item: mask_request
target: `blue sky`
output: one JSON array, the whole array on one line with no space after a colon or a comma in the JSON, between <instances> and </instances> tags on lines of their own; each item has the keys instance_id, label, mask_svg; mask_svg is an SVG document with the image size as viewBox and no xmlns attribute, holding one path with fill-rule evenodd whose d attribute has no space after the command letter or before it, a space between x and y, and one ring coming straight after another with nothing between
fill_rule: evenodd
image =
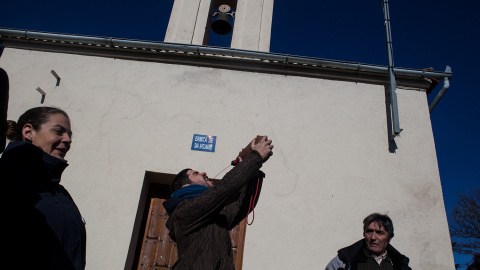
<instances>
[{"instance_id":1,"label":"blue sky","mask_svg":"<svg viewBox=\"0 0 480 270\"><path fill-rule=\"evenodd\" d=\"M431 115L446 210L450 212L455 203L457 193L468 191L480 185L480 174L475 166L480 163L480 142L477 138L480 133L480 108L477 104L480 99L480 91L474 82L480 61L480 2L461 0L390 0L390 9L395 67L420 69L432 67L437 71L444 71L447 64L451 66L453 75L449 89ZM299 55L372 64L387 65L383 19L382 1L300 1L275 0L271 44L271 52ZM1 3L0 27L97 36L103 36L143 40L163 41L173 0L154 1L150 0L124 1L63 1L55 0L49 1L17 0ZM428 99L432 100L443 84L439 84ZM212 40L213 45L222 45L223 39ZM456 264L466 259L455 255Z\"/></svg>"}]
</instances>

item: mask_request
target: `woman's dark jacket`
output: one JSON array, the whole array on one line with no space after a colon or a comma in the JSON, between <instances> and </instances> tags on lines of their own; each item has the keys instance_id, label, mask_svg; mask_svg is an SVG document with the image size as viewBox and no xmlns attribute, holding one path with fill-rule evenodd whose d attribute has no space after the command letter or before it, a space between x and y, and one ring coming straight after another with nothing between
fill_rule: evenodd
<instances>
[{"instance_id":1,"label":"woman's dark jacket","mask_svg":"<svg viewBox=\"0 0 480 270\"><path fill-rule=\"evenodd\" d=\"M60 178L63 171L68 165L65 161L49 155L29 142L15 142L9 144L3 153L0 162L1 181L4 195L2 205L6 227L3 244L6 257L0 264L0 269L42 269L81 270L85 268L86 235L85 224L77 207L68 192L60 183ZM8 265L12 268L3 268L1 265Z\"/></svg>"},{"instance_id":2,"label":"woman's dark jacket","mask_svg":"<svg viewBox=\"0 0 480 270\"><path fill-rule=\"evenodd\" d=\"M205 191L196 197L181 200L177 199L167 200L164 205L169 215L166 225L170 232L170 237L177 242L178 260L173 269L200 269L204 270L223 269L234 269L231 241L229 231L233 228L248 215L251 191L255 192L257 183L259 184L258 193L264 176L259 170L262 164L262 158L258 152L254 151L224 176L222 180L212 188ZM242 189L240 196L233 203L228 202Z\"/></svg>"},{"instance_id":3,"label":"woman's dark jacket","mask_svg":"<svg viewBox=\"0 0 480 270\"><path fill-rule=\"evenodd\" d=\"M335 269L356 270L358 263L362 263L367 261L366 249L365 240L363 239L358 241L352 245L338 250L338 255L327 265L326 269L330 270ZM412 270L408 265L409 259L396 250L394 247L389 244L386 249L388 256L392 261L394 270Z\"/></svg>"}]
</instances>

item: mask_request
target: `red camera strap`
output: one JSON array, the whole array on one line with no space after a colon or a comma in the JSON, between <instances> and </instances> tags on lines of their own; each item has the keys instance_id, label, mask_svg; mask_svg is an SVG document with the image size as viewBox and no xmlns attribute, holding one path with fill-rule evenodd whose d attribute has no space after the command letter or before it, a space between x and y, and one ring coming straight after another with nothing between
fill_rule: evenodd
<instances>
[{"instance_id":1,"label":"red camera strap","mask_svg":"<svg viewBox=\"0 0 480 270\"><path fill-rule=\"evenodd\" d=\"M248 225L252 225L254 220L254 212L255 202L258 194L258 190L260 179L261 178L258 178L256 187L255 194L252 193L250 198L250 202L249 207L247 218L247 223ZM252 221L250 222L248 222L248 215L250 214L250 210L252 210ZM252 186L252 190L253 192L253 188Z\"/></svg>"},{"instance_id":2,"label":"red camera strap","mask_svg":"<svg viewBox=\"0 0 480 270\"><path fill-rule=\"evenodd\" d=\"M258 194L258 190L260 179L259 177L257 180L257 183L255 193L253 193L253 191L254 187L252 185L252 187L248 212L247 217L247 223L248 225L252 225L254 220L254 208L256 199ZM212 179L215 179L219 175L225 170L229 167L233 165L234 164L228 166L219 173ZM252 213L252 221L250 222L248 222L248 217L250 214L250 210ZM237 162L236 162L237 164L239 163ZM233 161L231 162L233 163Z\"/></svg>"}]
</instances>

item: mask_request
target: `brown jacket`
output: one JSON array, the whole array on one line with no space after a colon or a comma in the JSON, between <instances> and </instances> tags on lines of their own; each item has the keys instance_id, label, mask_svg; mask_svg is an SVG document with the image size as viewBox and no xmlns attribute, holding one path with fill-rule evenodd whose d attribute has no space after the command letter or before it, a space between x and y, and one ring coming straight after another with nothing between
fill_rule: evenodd
<instances>
[{"instance_id":1,"label":"brown jacket","mask_svg":"<svg viewBox=\"0 0 480 270\"><path fill-rule=\"evenodd\" d=\"M182 200L171 213L166 224L172 239L177 242L178 260L173 268L182 270L187 269L199 269L203 270L218 269L234 269L231 241L229 231L233 228L248 215L251 193L255 191L259 182L258 192L259 193L264 174L259 170L262 164L262 159L259 153L254 151L240 163L224 176L222 180L212 188L204 192L196 197ZM237 199L231 202L239 191L241 192Z\"/></svg>"}]
</instances>

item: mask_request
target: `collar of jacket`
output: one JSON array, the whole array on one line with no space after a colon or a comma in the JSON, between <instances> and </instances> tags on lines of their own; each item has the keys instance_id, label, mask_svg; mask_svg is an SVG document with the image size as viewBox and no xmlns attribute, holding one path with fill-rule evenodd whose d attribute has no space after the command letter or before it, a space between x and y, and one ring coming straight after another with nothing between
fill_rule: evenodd
<instances>
[{"instance_id":1,"label":"collar of jacket","mask_svg":"<svg viewBox=\"0 0 480 270\"><path fill-rule=\"evenodd\" d=\"M166 211L169 215L174 211L178 204L184 200L184 198L172 198L167 200L162 203Z\"/></svg>"},{"instance_id":2,"label":"collar of jacket","mask_svg":"<svg viewBox=\"0 0 480 270\"><path fill-rule=\"evenodd\" d=\"M25 172L25 171L35 175L39 178L49 182L51 184L58 185L60 182L62 173L68 165L66 161L55 157L48 154L30 142L20 141L18 142L10 142L6 148L2 155L2 160L9 164L11 169Z\"/></svg>"},{"instance_id":3,"label":"collar of jacket","mask_svg":"<svg viewBox=\"0 0 480 270\"><path fill-rule=\"evenodd\" d=\"M338 255L339 259L343 261L346 265L345 270L355 262L364 262L368 259L366 254L362 250L362 248L366 250L365 239L361 239L355 243L350 246L338 250ZM386 249L389 257L393 262L394 269L401 269L403 264L408 264L409 259L396 250L393 246L389 244Z\"/></svg>"},{"instance_id":4,"label":"collar of jacket","mask_svg":"<svg viewBox=\"0 0 480 270\"><path fill-rule=\"evenodd\" d=\"M354 262L364 262L368 259L362 250L365 246L364 239L362 239L351 245L347 247L338 250L338 255L340 260L342 260L345 264L350 265Z\"/></svg>"}]
</instances>

